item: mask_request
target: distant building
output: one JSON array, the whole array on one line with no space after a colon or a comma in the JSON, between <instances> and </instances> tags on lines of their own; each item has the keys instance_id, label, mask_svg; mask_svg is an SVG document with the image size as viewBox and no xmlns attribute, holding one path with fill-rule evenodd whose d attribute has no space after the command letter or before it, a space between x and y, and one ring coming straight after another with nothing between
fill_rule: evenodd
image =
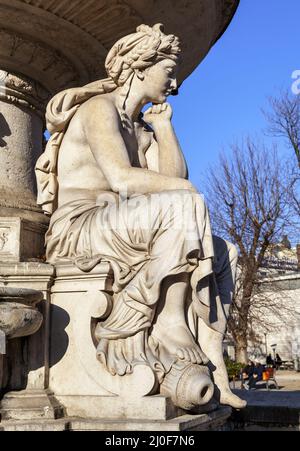
<instances>
[{"instance_id":1,"label":"distant building","mask_svg":"<svg viewBox=\"0 0 300 451\"><path fill-rule=\"evenodd\" d=\"M282 305L282 310L280 316L269 311L265 313L267 322L272 324L272 331L261 330L261 326L257 329L260 336L260 344L250 344L248 351L250 358L262 360L266 355L270 354L273 356L277 353L286 364L289 367L293 361L294 366L298 367L300 360L300 244L296 248L292 248L287 236L284 236L282 242L271 247L267 253L260 272L261 277L260 286L260 290L270 299L270 303L275 300Z\"/></svg>"},{"instance_id":2,"label":"distant building","mask_svg":"<svg viewBox=\"0 0 300 451\"><path fill-rule=\"evenodd\" d=\"M271 273L278 274L284 274L288 272L294 272L300 270L300 244L296 248L292 248L291 244L286 234L280 244L270 246L266 254L265 258L263 262L261 271L261 275L270 275Z\"/></svg>"},{"instance_id":3,"label":"distant building","mask_svg":"<svg viewBox=\"0 0 300 451\"><path fill-rule=\"evenodd\" d=\"M266 330L259 324L255 330L258 340L249 344L248 351L248 355L251 360L265 361L266 356L270 353L273 357L277 352L287 367L292 365L300 371L300 244L293 249L286 235L284 236L282 242L271 247L267 253L260 271L260 280L259 289L260 293L255 296L265 296L265 298L270 300L270 304L275 301L278 305L282 305L282 310L273 314L270 309L261 309L260 315L271 326ZM224 348L231 358L234 359L234 345L231 339L227 338L224 342Z\"/></svg>"}]
</instances>

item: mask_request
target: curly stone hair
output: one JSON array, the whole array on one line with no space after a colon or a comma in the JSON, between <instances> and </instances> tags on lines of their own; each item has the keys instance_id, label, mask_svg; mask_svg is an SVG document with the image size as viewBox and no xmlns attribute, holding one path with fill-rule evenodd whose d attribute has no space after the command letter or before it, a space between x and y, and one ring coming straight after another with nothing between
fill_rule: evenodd
<instances>
[{"instance_id":1,"label":"curly stone hair","mask_svg":"<svg viewBox=\"0 0 300 451\"><path fill-rule=\"evenodd\" d=\"M115 82L117 86L122 86L128 79L135 69L143 70L164 59L167 58L177 61L179 55L181 51L179 39L173 35L165 35L163 32L165 27L161 24L157 24L152 27L145 25L141 25L137 28L136 32L117 41L108 54L106 59L105 66L107 73L111 79Z\"/></svg>"}]
</instances>

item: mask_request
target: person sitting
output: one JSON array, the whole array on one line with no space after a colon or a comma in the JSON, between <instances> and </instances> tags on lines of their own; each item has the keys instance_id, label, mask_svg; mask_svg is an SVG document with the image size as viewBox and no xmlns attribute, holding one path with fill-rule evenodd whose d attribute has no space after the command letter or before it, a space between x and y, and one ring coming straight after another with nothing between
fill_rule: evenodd
<instances>
[{"instance_id":1,"label":"person sitting","mask_svg":"<svg viewBox=\"0 0 300 451\"><path fill-rule=\"evenodd\" d=\"M241 373L242 379L242 386L247 389L249 389L249 384L248 386L249 380L252 376L255 368L254 364L250 359L247 364L242 370L242 375Z\"/></svg>"},{"instance_id":2,"label":"person sitting","mask_svg":"<svg viewBox=\"0 0 300 451\"><path fill-rule=\"evenodd\" d=\"M263 373L265 369L264 365L263 365L259 362L255 362L253 373L249 378L248 387L248 389L254 389L257 382L263 380Z\"/></svg>"}]
</instances>

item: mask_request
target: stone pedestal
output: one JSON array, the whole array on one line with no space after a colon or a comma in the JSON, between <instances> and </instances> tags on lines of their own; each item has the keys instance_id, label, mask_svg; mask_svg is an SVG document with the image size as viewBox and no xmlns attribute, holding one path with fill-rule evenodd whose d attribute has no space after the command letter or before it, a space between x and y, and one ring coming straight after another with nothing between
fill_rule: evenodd
<instances>
[{"instance_id":1,"label":"stone pedestal","mask_svg":"<svg viewBox=\"0 0 300 451\"><path fill-rule=\"evenodd\" d=\"M51 319L49 389L54 393L56 399L64 406L67 417L77 417L94 420L74 422L74 430L122 430L127 430L131 427L140 430L156 427L160 430L188 430L191 424L198 426L203 423L207 428L210 421L208 411L212 413L218 408L215 402L203 407L204 415L196 415L185 418L186 411L176 407L169 395L151 395L156 382L153 373L147 366L141 365L135 367L133 374L120 377L110 375L96 357L96 344L93 340L93 332L98 320L105 315L111 304L112 274L109 263L102 262L89 273L84 273L73 265L68 264L56 266L56 278L51 290ZM216 418L222 418L223 424L225 420L216 413ZM196 412L201 413L201 407Z\"/></svg>"},{"instance_id":2,"label":"stone pedestal","mask_svg":"<svg viewBox=\"0 0 300 451\"><path fill-rule=\"evenodd\" d=\"M133 374L120 377L110 375L96 357L96 345L93 341L93 332L97 319L105 315L109 307L112 278L110 265L104 262L98 265L90 273L84 273L72 265L62 265L56 267L56 279L51 291L50 373L49 382L49 387L59 401L64 405L67 415L72 417L114 419L128 418L135 419L167 420L178 415L178 409L174 407L170 399L164 396L147 396L152 390L156 382L152 370L145 365L136 366Z\"/></svg>"},{"instance_id":3,"label":"stone pedestal","mask_svg":"<svg viewBox=\"0 0 300 451\"><path fill-rule=\"evenodd\" d=\"M64 414L62 406L57 401L53 395L49 390L25 390L27 391L14 392L10 392L5 395L4 396L1 402L1 417L2 421L19 420L17 421L32 420L40 420L38 419L51 420L61 418Z\"/></svg>"},{"instance_id":4,"label":"stone pedestal","mask_svg":"<svg viewBox=\"0 0 300 451\"><path fill-rule=\"evenodd\" d=\"M48 390L49 360L49 328L50 288L53 282L54 274L54 268L48 264L24 262L25 263L0 263L0 287L29 288L43 292L44 298L38 307L43 316L43 323L38 332L29 337L12 339L7 344L7 354L5 358L2 388L8 392L3 401L0 411L3 417L17 419L40 418L55 418L62 415L62 410ZM15 390L23 390L15 394Z\"/></svg>"}]
</instances>

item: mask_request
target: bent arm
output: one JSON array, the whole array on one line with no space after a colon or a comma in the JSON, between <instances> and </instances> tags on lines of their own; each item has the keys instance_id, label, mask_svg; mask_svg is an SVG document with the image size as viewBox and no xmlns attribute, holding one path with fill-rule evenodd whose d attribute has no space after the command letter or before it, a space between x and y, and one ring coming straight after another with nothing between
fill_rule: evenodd
<instances>
[{"instance_id":1,"label":"bent arm","mask_svg":"<svg viewBox=\"0 0 300 451\"><path fill-rule=\"evenodd\" d=\"M186 162L176 135L171 121L173 113L171 106L167 103L154 105L145 112L144 117L145 122L151 125L155 133L155 138L148 153L153 155L155 150L157 154L157 164L159 173L167 176L183 178L188 178L188 174Z\"/></svg>"},{"instance_id":2,"label":"bent arm","mask_svg":"<svg viewBox=\"0 0 300 451\"><path fill-rule=\"evenodd\" d=\"M165 191L179 189L195 191L193 185L188 181L178 177L172 177L156 173L156 172L139 168L135 168L131 166L125 143L121 134L121 126L118 113L113 104L107 100L101 99L102 101L96 100L90 101L88 106L83 106L81 112L81 119L86 138L95 159L99 167L103 173L114 192L125 192L129 195L138 193L141 194Z\"/></svg>"},{"instance_id":3,"label":"bent arm","mask_svg":"<svg viewBox=\"0 0 300 451\"><path fill-rule=\"evenodd\" d=\"M178 140L171 122L166 121L164 122L162 121L155 126L155 135L157 143L158 149L158 157L159 173L165 175L175 177L183 178L188 179L188 174L187 165L182 151Z\"/></svg>"}]
</instances>

